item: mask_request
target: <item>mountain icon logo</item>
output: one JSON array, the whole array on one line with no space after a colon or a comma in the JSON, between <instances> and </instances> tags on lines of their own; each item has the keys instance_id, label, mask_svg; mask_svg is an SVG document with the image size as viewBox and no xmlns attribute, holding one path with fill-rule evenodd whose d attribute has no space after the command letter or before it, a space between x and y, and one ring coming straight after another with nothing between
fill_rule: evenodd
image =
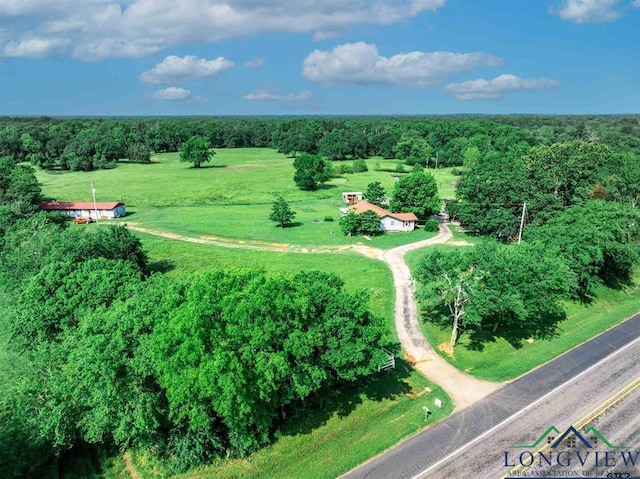
<instances>
[{"instance_id":1,"label":"mountain icon logo","mask_svg":"<svg viewBox=\"0 0 640 479\"><path fill-rule=\"evenodd\" d=\"M591 449L595 447L600 443L610 449L628 449L630 446L614 446L593 426L588 427L582 434L573 426L568 427L562 434L556 426L552 425L540 435L536 441L529 445L524 445L512 446L513 448L522 449L536 448L545 442L553 449L569 444L569 447L576 447L579 443L586 448Z\"/></svg>"}]
</instances>

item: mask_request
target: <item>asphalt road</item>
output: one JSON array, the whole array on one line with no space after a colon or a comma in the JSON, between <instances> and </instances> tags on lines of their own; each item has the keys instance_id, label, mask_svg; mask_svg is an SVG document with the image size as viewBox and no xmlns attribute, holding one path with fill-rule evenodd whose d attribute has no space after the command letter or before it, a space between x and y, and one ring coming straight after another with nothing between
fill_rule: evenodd
<instances>
[{"instance_id":1,"label":"asphalt road","mask_svg":"<svg viewBox=\"0 0 640 479\"><path fill-rule=\"evenodd\" d=\"M358 478L376 479L459 478L487 479L501 477L510 471L503 465L505 448L514 445L530 444L552 424L563 430L577 421L625 385L640 376L640 340L636 340L640 332L640 313L632 318L507 385L482 400L359 467L344 476L349 479ZM640 423L630 430L636 431L635 443L640 447ZM636 403L635 421L638 422L639 409Z\"/></svg>"}]
</instances>

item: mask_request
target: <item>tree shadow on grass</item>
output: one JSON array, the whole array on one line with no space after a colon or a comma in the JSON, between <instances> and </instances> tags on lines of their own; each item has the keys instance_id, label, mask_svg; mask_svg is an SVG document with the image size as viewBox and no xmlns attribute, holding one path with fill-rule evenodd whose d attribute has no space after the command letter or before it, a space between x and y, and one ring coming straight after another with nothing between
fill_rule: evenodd
<instances>
[{"instance_id":1,"label":"tree shadow on grass","mask_svg":"<svg viewBox=\"0 0 640 479\"><path fill-rule=\"evenodd\" d=\"M167 260L162 260L158 261L152 262L147 265L147 269L150 274L157 273L166 273L175 269L175 265Z\"/></svg>"},{"instance_id":2,"label":"tree shadow on grass","mask_svg":"<svg viewBox=\"0 0 640 479\"><path fill-rule=\"evenodd\" d=\"M202 165L199 167L192 166L188 169L194 170L213 169L223 169L228 167L229 166L225 164L223 165L218 164L214 165Z\"/></svg>"},{"instance_id":3,"label":"tree shadow on grass","mask_svg":"<svg viewBox=\"0 0 640 479\"><path fill-rule=\"evenodd\" d=\"M297 221L295 222L291 222L283 226L282 229L294 228L298 227L303 226L304 223ZM278 227L280 227L279 223L277 226Z\"/></svg>"},{"instance_id":4,"label":"tree shadow on grass","mask_svg":"<svg viewBox=\"0 0 640 479\"><path fill-rule=\"evenodd\" d=\"M322 184L317 186L316 191L323 190L329 190L338 188L338 185L328 184Z\"/></svg>"},{"instance_id":5,"label":"tree shadow on grass","mask_svg":"<svg viewBox=\"0 0 640 479\"><path fill-rule=\"evenodd\" d=\"M342 418L347 416L355 410L366 399L377 401L396 398L403 395L411 394L411 386L406 380L411 374L413 370L409 364L402 359L396 357L396 368L388 371L382 371L374 373L368 377L352 382L335 384L316 393L303 401L299 401L289 406L286 410L286 419L282 421L282 416L276 426L279 435L295 436L301 434L307 434L324 425L335 414Z\"/></svg>"},{"instance_id":6,"label":"tree shadow on grass","mask_svg":"<svg viewBox=\"0 0 640 479\"><path fill-rule=\"evenodd\" d=\"M562 310L539 317L533 317L528 320L510 324L507 326L499 326L495 332L492 324L485 324L469 333L469 342L466 347L470 350L477 351L483 351L487 343L494 343L499 339L505 339L514 349L521 349L526 341L553 339L559 335L559 323L566 319L566 313Z\"/></svg>"}]
</instances>

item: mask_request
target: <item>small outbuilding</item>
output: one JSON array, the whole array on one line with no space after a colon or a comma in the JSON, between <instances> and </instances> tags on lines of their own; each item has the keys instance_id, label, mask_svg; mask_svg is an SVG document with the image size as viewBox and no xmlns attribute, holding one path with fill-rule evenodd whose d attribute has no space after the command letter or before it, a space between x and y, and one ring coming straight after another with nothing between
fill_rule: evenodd
<instances>
[{"instance_id":1,"label":"small outbuilding","mask_svg":"<svg viewBox=\"0 0 640 479\"><path fill-rule=\"evenodd\" d=\"M96 219L96 210L98 219L112 219L124 217L126 213L125 208L125 204L121 202L71 202L45 201L40 204L42 210L62 213L72 218L77 218L79 217Z\"/></svg>"},{"instance_id":2,"label":"small outbuilding","mask_svg":"<svg viewBox=\"0 0 640 479\"><path fill-rule=\"evenodd\" d=\"M351 210L358 214L368 211L374 211L381 219L381 224L380 229L383 231L388 231L393 232L397 231L406 232L413 231L418 220L417 216L413 213L392 213L378 206L365 201L361 201L349 207Z\"/></svg>"},{"instance_id":3,"label":"small outbuilding","mask_svg":"<svg viewBox=\"0 0 640 479\"><path fill-rule=\"evenodd\" d=\"M342 194L342 198L343 202L347 204L352 205L359 201L363 200L363 192L343 192Z\"/></svg>"}]
</instances>

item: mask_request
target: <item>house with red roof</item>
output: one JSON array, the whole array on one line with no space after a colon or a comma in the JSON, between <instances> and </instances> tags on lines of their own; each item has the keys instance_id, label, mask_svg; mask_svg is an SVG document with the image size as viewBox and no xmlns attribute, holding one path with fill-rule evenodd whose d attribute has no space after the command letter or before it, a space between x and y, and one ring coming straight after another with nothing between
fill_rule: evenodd
<instances>
[{"instance_id":1,"label":"house with red roof","mask_svg":"<svg viewBox=\"0 0 640 479\"><path fill-rule=\"evenodd\" d=\"M113 219L126 216L125 204L121 202L71 202L49 201L45 201L40 204L41 209L47 211L59 212L73 218L83 217L84 218L101 219Z\"/></svg>"},{"instance_id":2,"label":"house with red roof","mask_svg":"<svg viewBox=\"0 0 640 479\"><path fill-rule=\"evenodd\" d=\"M357 214L367 211L373 211L380 217L381 221L380 229L383 231L391 231L389 232L401 231L406 232L414 230L418 219L414 213L392 213L378 206L365 201L360 201L349 208Z\"/></svg>"}]
</instances>

